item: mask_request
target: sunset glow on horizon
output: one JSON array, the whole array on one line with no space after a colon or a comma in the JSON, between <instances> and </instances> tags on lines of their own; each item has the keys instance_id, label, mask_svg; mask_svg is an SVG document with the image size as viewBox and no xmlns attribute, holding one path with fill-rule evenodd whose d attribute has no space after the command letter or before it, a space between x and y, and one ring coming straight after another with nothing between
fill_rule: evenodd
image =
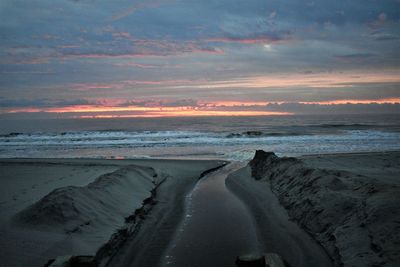
<instances>
[{"instance_id":1,"label":"sunset glow on horizon","mask_svg":"<svg viewBox=\"0 0 400 267\"><path fill-rule=\"evenodd\" d=\"M98 105L76 105L60 107L41 108L43 109L31 108L15 109L7 111L9 113L65 113L69 114L80 113L85 115L71 115L72 118L142 118L163 117L218 116L268 116L291 115L297 114L294 112L278 111L268 110L272 106L282 106L286 104L294 104L290 102L251 102L229 101L221 101L219 102L198 102L196 105L171 107L163 106L120 106ZM396 105L400 105L400 98L390 98L388 99L373 99L366 100L348 99L314 102L299 102L298 104L304 105L323 106L348 105L365 105L374 104L383 105L387 104ZM154 100L153 104L158 102Z\"/></svg>"}]
</instances>

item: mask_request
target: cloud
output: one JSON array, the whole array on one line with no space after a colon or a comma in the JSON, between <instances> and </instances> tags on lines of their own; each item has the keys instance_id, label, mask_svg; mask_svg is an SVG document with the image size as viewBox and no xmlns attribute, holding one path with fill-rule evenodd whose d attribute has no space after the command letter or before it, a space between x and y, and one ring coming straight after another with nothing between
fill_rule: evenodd
<instances>
[{"instance_id":1,"label":"cloud","mask_svg":"<svg viewBox=\"0 0 400 267\"><path fill-rule=\"evenodd\" d=\"M400 37L392 34L376 34L374 38L374 40L379 41L396 41L400 39Z\"/></svg>"},{"instance_id":2,"label":"cloud","mask_svg":"<svg viewBox=\"0 0 400 267\"><path fill-rule=\"evenodd\" d=\"M381 12L376 18L376 19L368 24L368 27L372 30L376 31L379 30L383 27L384 27L387 22L388 17L386 13L385 12Z\"/></svg>"},{"instance_id":3,"label":"cloud","mask_svg":"<svg viewBox=\"0 0 400 267\"><path fill-rule=\"evenodd\" d=\"M118 104L118 106L123 107L133 106L142 107L197 107L201 106L198 101L191 99L180 99L176 100L136 100L124 101Z\"/></svg>"},{"instance_id":4,"label":"cloud","mask_svg":"<svg viewBox=\"0 0 400 267\"><path fill-rule=\"evenodd\" d=\"M363 103L324 103L312 102L308 103L292 102L216 102L199 102L191 99L173 100L161 100L157 101L149 100L134 100L121 103L118 105L110 105L112 101L104 100L89 104L81 104L53 107L54 106L42 107L16 107L2 112L1 117L10 117L9 114L15 114L11 117L15 118L16 114L20 114L23 118L27 113L36 114L47 114L46 117L53 116L59 116L72 118L76 117L95 118L130 117L160 117L183 116L241 116L274 115L313 114L400 114L400 97L396 103L379 102ZM67 104L73 104L69 102Z\"/></svg>"},{"instance_id":5,"label":"cloud","mask_svg":"<svg viewBox=\"0 0 400 267\"><path fill-rule=\"evenodd\" d=\"M400 77L397 71L391 72L387 71L385 72L372 72L355 72L345 73L335 72L317 73L283 74L273 75L255 76L235 78L225 80L203 81L193 81L189 84L178 85L177 88L213 89L218 89L241 88L247 89L254 88L338 88L347 88L356 85L380 84L389 83L400 84ZM354 57L359 58L356 56L350 56L350 60Z\"/></svg>"},{"instance_id":6,"label":"cloud","mask_svg":"<svg viewBox=\"0 0 400 267\"><path fill-rule=\"evenodd\" d=\"M147 69L160 68L163 66L159 65L155 65L145 64L130 62L125 62L123 63L113 63L114 66L123 67L129 67L136 68Z\"/></svg>"},{"instance_id":7,"label":"cloud","mask_svg":"<svg viewBox=\"0 0 400 267\"><path fill-rule=\"evenodd\" d=\"M3 109L8 108L25 108L29 107L42 108L47 108L65 106L86 105L91 104L91 102L85 99L65 100L54 100L45 98L37 99L7 99L3 98L1 99L0 100L0 105Z\"/></svg>"},{"instance_id":8,"label":"cloud","mask_svg":"<svg viewBox=\"0 0 400 267\"><path fill-rule=\"evenodd\" d=\"M50 70L42 70L38 71L30 70L16 70L14 71L0 71L1 74L21 75L23 74L34 75L46 75L55 74L55 72ZM24 63L27 64L29 63Z\"/></svg>"},{"instance_id":9,"label":"cloud","mask_svg":"<svg viewBox=\"0 0 400 267\"><path fill-rule=\"evenodd\" d=\"M132 35L128 32L112 32L112 36L118 38L120 38L133 39Z\"/></svg>"},{"instance_id":10,"label":"cloud","mask_svg":"<svg viewBox=\"0 0 400 267\"><path fill-rule=\"evenodd\" d=\"M254 44L270 44L283 43L293 39L293 30L290 28L282 26L279 27L275 22L277 11L272 11L268 17L262 16L251 16L225 15L220 26L222 33L216 36L206 39L211 42L224 43Z\"/></svg>"},{"instance_id":11,"label":"cloud","mask_svg":"<svg viewBox=\"0 0 400 267\"><path fill-rule=\"evenodd\" d=\"M352 53L354 54L338 55L334 56L336 59L348 62L355 61L359 61L369 59L373 57L375 57L375 55L371 53Z\"/></svg>"},{"instance_id":12,"label":"cloud","mask_svg":"<svg viewBox=\"0 0 400 267\"><path fill-rule=\"evenodd\" d=\"M378 21L382 22L383 23L387 20L387 16L386 13L382 12L383 13L380 13L378 17Z\"/></svg>"},{"instance_id":13,"label":"cloud","mask_svg":"<svg viewBox=\"0 0 400 267\"><path fill-rule=\"evenodd\" d=\"M114 43L99 43L97 49L93 47L89 49L85 47L80 47L77 49L72 49L59 51L61 56L55 56L64 59L72 58L109 59L128 58L151 57L161 57L188 54L203 54L220 55L225 53L221 48L214 47L197 41L177 41L161 39L162 40L146 39L134 39L128 47L116 50L110 49Z\"/></svg>"},{"instance_id":14,"label":"cloud","mask_svg":"<svg viewBox=\"0 0 400 267\"><path fill-rule=\"evenodd\" d=\"M282 42L287 39L285 39L277 36L256 36L252 37L251 36L247 37L229 37L211 38L206 40L210 42L223 43L231 43L250 44L274 44Z\"/></svg>"},{"instance_id":15,"label":"cloud","mask_svg":"<svg viewBox=\"0 0 400 267\"><path fill-rule=\"evenodd\" d=\"M212 1L125 0L117 1L57 1L45 0L26 3L21 0L3 0L1 6L2 21L0 28L0 95L12 99L26 99L32 96L43 96L53 99L91 99L116 98L128 101L134 96L138 99L192 99L200 101L248 101L257 99L283 101L303 101L345 99L359 99L397 97L399 85L400 53L398 48L400 12L398 1L367 1L363 0L343 1L314 0L310 2L285 0L279 1L269 1L257 0L233 2L228 0ZM169 103L157 103L161 106Z\"/></svg>"},{"instance_id":16,"label":"cloud","mask_svg":"<svg viewBox=\"0 0 400 267\"><path fill-rule=\"evenodd\" d=\"M102 84L98 83L83 83L79 84L71 84L66 87L68 87L75 91L81 91L98 90L121 89L123 88L123 85L119 83L106 83Z\"/></svg>"},{"instance_id":17,"label":"cloud","mask_svg":"<svg viewBox=\"0 0 400 267\"><path fill-rule=\"evenodd\" d=\"M87 91L94 93L97 91L108 91L112 93L116 93L116 90L121 90L133 87L134 86L177 86L181 85L190 84L195 81L189 80L125 80L123 81L118 81L106 83L71 83L59 86L62 88L71 90L75 93L78 91L84 92Z\"/></svg>"},{"instance_id":18,"label":"cloud","mask_svg":"<svg viewBox=\"0 0 400 267\"><path fill-rule=\"evenodd\" d=\"M165 4L173 3L175 1L173 0L168 0L170 1L164 0L160 0L156 1L152 0L151 1L141 2L138 3L126 8L124 8L124 10L117 12L113 14L111 20L113 21L117 21L122 19L133 14L134 13L140 10L150 8L157 8Z\"/></svg>"},{"instance_id":19,"label":"cloud","mask_svg":"<svg viewBox=\"0 0 400 267\"><path fill-rule=\"evenodd\" d=\"M284 110L288 112L292 112L296 114L400 114L400 103L392 104L377 104L373 103L367 104L330 104L326 105L316 104L289 103L283 103L281 104L270 104L267 106L267 110L280 111Z\"/></svg>"}]
</instances>

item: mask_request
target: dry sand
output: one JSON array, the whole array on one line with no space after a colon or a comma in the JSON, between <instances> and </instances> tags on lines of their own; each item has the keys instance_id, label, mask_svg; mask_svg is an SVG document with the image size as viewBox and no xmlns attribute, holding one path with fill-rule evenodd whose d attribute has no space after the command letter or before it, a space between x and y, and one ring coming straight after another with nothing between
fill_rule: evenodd
<instances>
[{"instance_id":1,"label":"dry sand","mask_svg":"<svg viewBox=\"0 0 400 267\"><path fill-rule=\"evenodd\" d=\"M400 266L400 161L400 152L318 155L299 158L279 158L275 154L258 151L250 164L251 172L258 186L266 188L270 187L283 206L287 209L289 217L321 244L337 266ZM254 183L248 180L244 183ZM264 209L264 213L270 212Z\"/></svg>"},{"instance_id":2,"label":"dry sand","mask_svg":"<svg viewBox=\"0 0 400 267\"><path fill-rule=\"evenodd\" d=\"M0 206L0 256L2 266L42 266L49 259L64 255L94 255L110 238L119 229L126 227L127 218L131 219L135 211L141 211L142 207L154 194L157 187L167 195L176 196L175 188L181 188L180 184L188 185L195 183L202 172L222 164L222 161L159 160L77 160L21 159L19 160L1 160L0 165L0 181L1 185Z\"/></svg>"}]
</instances>

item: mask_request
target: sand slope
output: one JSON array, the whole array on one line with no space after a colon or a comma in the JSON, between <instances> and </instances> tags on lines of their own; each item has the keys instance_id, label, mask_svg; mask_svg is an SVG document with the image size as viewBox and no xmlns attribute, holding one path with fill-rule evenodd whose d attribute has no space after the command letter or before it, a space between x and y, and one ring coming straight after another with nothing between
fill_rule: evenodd
<instances>
[{"instance_id":1,"label":"sand slope","mask_svg":"<svg viewBox=\"0 0 400 267\"><path fill-rule=\"evenodd\" d=\"M292 266L301 267L317 266L322 267L328 267L332 266L332 261L321 246L294 222L290 220L286 210L280 205L279 201L268 185L263 181L257 181L251 177L251 170L250 165L230 174L226 182L227 187L233 192L245 203L252 214L255 223L258 236L258 242L262 253L275 253L279 255Z\"/></svg>"},{"instance_id":2,"label":"sand slope","mask_svg":"<svg viewBox=\"0 0 400 267\"><path fill-rule=\"evenodd\" d=\"M400 188L398 180L400 153L395 152L383 154L354 154L341 161L346 163L347 168L341 168L339 162L332 162L332 158L323 160L324 156L320 156L320 161L308 157L301 160L293 158L279 158L275 154L258 151L250 164L252 171L252 176L256 179L270 182L272 190L278 197L282 205L288 210L289 216L323 245L337 266L400 266L400 203L398 199L400 195ZM363 157L362 163L368 163L367 168L374 169L372 176L367 176L368 172L356 172L361 168L358 160ZM380 164L383 156L390 171L384 171L385 165ZM320 168L329 166L329 169Z\"/></svg>"},{"instance_id":3,"label":"sand slope","mask_svg":"<svg viewBox=\"0 0 400 267\"><path fill-rule=\"evenodd\" d=\"M88 243L85 249L79 249L79 253L88 254L94 254L100 245L106 242L115 230L123 226L124 222L124 218L131 214L137 209L142 206L142 201L150 196L150 192L161 180L166 178L166 174L157 174L153 168L136 166L123 167L113 172L99 176L95 181L83 187L71 186L55 189L39 201L31 206L20 212L14 218L14 222L24 227L69 234L76 233L85 233L79 235L79 242Z\"/></svg>"},{"instance_id":4,"label":"sand slope","mask_svg":"<svg viewBox=\"0 0 400 267\"><path fill-rule=\"evenodd\" d=\"M21 197L10 199L11 194L2 197L4 210L0 231L0 255L2 262L6 266L42 266L49 259L63 255L94 255L118 230L126 227L127 218L131 219L132 215L141 208L152 195L155 188L166 180L172 180L167 184L171 184L170 193L174 195L173 184L180 179L195 180L205 171L218 165L216 161L133 160L112 161L102 160L33 160L5 160L0 164L0 168L7 174L0 177L3 185L13 189L24 188L33 180L38 186L29 190ZM42 174L49 183L40 186L43 179ZM27 169L21 172L16 171L19 167ZM66 177L59 181L59 176ZM96 173L100 175L92 177ZM19 182L15 185L14 180Z\"/></svg>"},{"instance_id":5,"label":"sand slope","mask_svg":"<svg viewBox=\"0 0 400 267\"><path fill-rule=\"evenodd\" d=\"M122 216L127 214L127 210L131 211L141 206L141 201L150 195L150 191L154 186L163 176L159 177L152 168L136 166L130 166L121 168L113 172L99 176L95 181L83 187L75 186L62 187L54 190L40 200L36 203L20 212L15 216L14 220L20 224L30 227L47 227L56 231L79 231L80 225L89 225L94 223L113 226L120 224L120 219L116 215ZM128 203L126 199L132 199ZM113 217L109 218L111 214Z\"/></svg>"}]
</instances>

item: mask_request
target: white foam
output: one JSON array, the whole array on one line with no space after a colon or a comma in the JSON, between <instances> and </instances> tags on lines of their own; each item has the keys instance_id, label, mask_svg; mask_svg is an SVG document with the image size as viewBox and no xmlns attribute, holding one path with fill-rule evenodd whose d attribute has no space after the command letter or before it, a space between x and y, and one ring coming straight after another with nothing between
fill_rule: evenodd
<instances>
[{"instance_id":1,"label":"white foam","mask_svg":"<svg viewBox=\"0 0 400 267\"><path fill-rule=\"evenodd\" d=\"M242 134L230 136L226 133L183 131L147 131L139 132L117 131L96 131L68 132L60 134L52 133L43 133L23 134L0 137L0 157L55 157L62 155L69 157L85 156L90 157L132 157L139 154L145 156L164 154L190 154L201 151L206 147L211 154L222 154L231 159L238 158L242 159L247 158L257 148L276 151L282 155L289 154L327 153L340 152L388 150L400 149L400 132L387 132L371 130L346 130L336 134L294 135L268 135L268 133L262 133L258 136ZM243 155L243 151L247 151L246 155Z\"/></svg>"}]
</instances>

